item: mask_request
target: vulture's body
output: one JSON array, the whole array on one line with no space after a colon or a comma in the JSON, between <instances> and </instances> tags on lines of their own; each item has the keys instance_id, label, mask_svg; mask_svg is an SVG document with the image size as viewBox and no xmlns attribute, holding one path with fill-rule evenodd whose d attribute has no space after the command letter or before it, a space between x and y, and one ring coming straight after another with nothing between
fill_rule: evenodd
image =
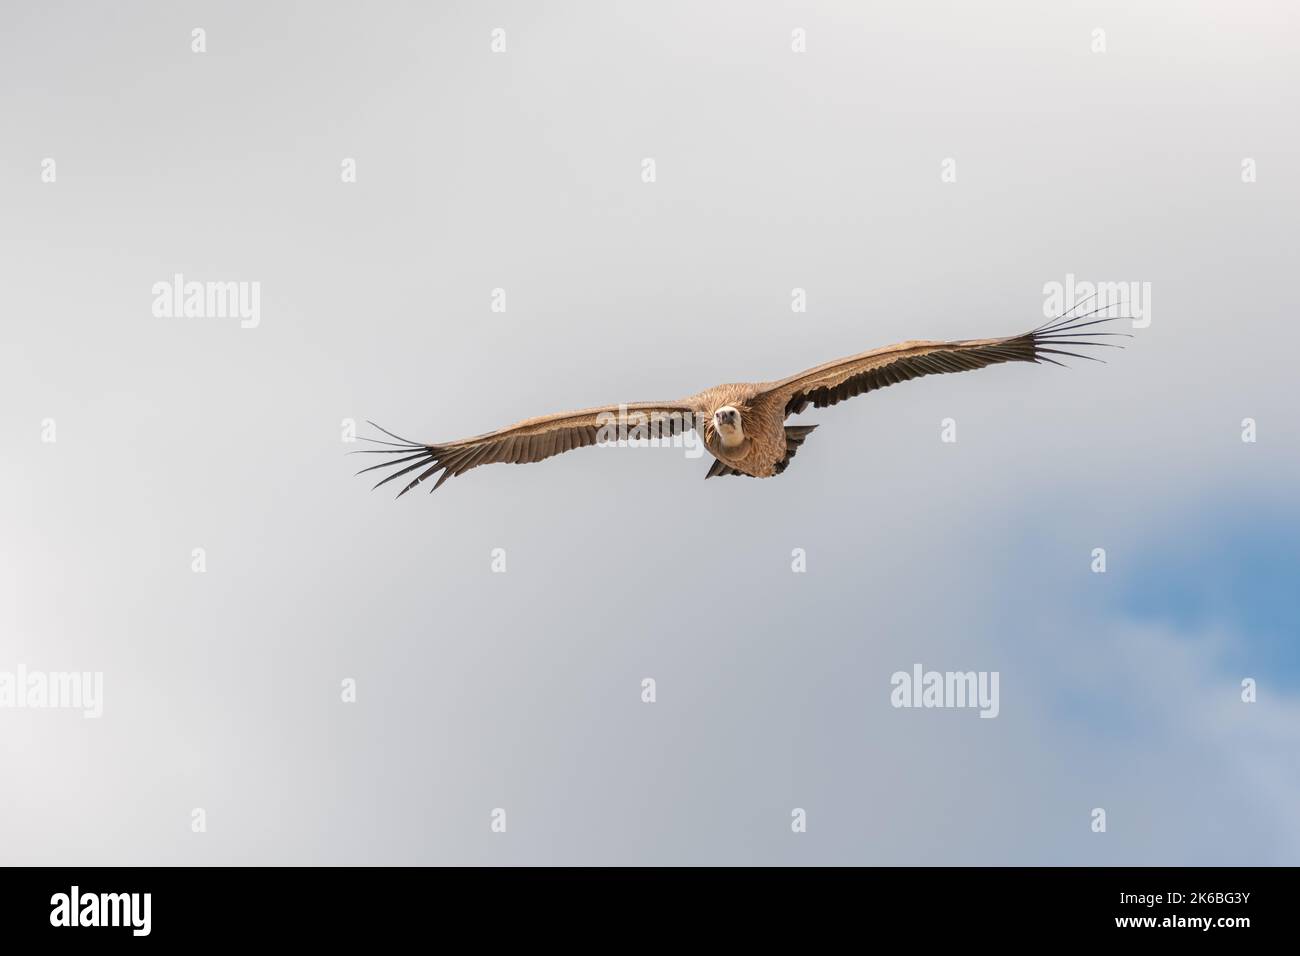
<instances>
[{"instance_id":1,"label":"vulture's body","mask_svg":"<svg viewBox=\"0 0 1300 956\"><path fill-rule=\"evenodd\" d=\"M953 341L909 341L829 362L778 381L719 385L683 399L599 407L532 418L493 432L451 442L426 444L406 440L381 429L399 442L378 442L392 447L370 452L398 457L363 470L394 468L376 487L410 474L398 497L441 471L434 487L479 465L497 462L528 463L607 440L608 436L667 437L694 427L715 459L706 476L745 475L762 478L781 474L815 425L786 425L786 419L810 406L817 408L923 375L970 370L1005 362L1059 363L1053 356L1087 357L1059 346L1097 346L1097 337L1122 333L1079 331L1114 319L1089 319L1091 312L1078 317L1058 319L1025 334L1005 338Z\"/></svg>"}]
</instances>

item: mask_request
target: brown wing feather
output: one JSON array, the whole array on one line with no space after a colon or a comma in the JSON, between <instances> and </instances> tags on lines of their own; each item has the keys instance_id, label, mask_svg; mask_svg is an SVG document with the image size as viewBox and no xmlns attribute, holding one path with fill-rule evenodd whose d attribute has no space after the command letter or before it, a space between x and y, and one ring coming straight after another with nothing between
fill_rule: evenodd
<instances>
[{"instance_id":1,"label":"brown wing feather","mask_svg":"<svg viewBox=\"0 0 1300 956\"><path fill-rule=\"evenodd\" d=\"M1057 320L1030 332L1005 338L953 341L908 341L831 362L764 386L764 393L783 405L787 416L801 412L809 404L821 408L864 393L926 375L965 371L1011 361L1061 363L1051 356L1093 357L1061 349L1060 346L1102 346L1110 344L1093 340L1097 337L1124 334L1105 332L1079 332L1083 328L1114 320L1119 317L1082 321L1095 313L1088 313L1074 318Z\"/></svg>"},{"instance_id":2,"label":"brown wing feather","mask_svg":"<svg viewBox=\"0 0 1300 956\"><path fill-rule=\"evenodd\" d=\"M687 402L676 401L614 405L555 414L525 420L505 428L470 438L439 444L412 442L374 425L397 442L365 439L392 447L384 449L367 449L364 453L400 456L362 470L357 474L387 468L395 469L376 484L376 488L409 474L413 475L398 494L398 498L441 470L440 476L431 491L447 480L480 465L499 462L522 463L537 462L561 453L595 444L604 437L614 437L606 428L617 428L621 419L629 433L642 421L655 434L664 436L675 435L693 426L695 408Z\"/></svg>"}]
</instances>

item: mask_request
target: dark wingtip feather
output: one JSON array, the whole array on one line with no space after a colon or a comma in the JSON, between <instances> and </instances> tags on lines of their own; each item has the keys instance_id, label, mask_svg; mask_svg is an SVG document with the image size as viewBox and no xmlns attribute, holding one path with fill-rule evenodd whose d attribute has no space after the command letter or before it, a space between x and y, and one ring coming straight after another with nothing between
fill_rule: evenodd
<instances>
[{"instance_id":1,"label":"dark wingtip feather","mask_svg":"<svg viewBox=\"0 0 1300 956\"><path fill-rule=\"evenodd\" d=\"M423 443L415 442L397 435L378 425L372 421L367 420L368 424L394 439L407 445L418 446Z\"/></svg>"},{"instance_id":2,"label":"dark wingtip feather","mask_svg":"<svg viewBox=\"0 0 1300 956\"><path fill-rule=\"evenodd\" d=\"M1099 290L1080 300L1067 309L1059 316L1052 318L1033 330L1033 333L1044 331L1056 323L1068 318L1072 312L1093 300L1098 294Z\"/></svg>"},{"instance_id":3,"label":"dark wingtip feather","mask_svg":"<svg viewBox=\"0 0 1300 956\"><path fill-rule=\"evenodd\" d=\"M426 457L426 452L422 450L405 458L389 461L384 461L374 465L361 469L354 474L354 477L380 468L393 467L418 458L422 458Z\"/></svg>"},{"instance_id":4,"label":"dark wingtip feather","mask_svg":"<svg viewBox=\"0 0 1300 956\"><path fill-rule=\"evenodd\" d=\"M1033 360L1068 367L1065 363L1047 357L1053 355L1083 359L1109 364L1096 356L1060 348L1060 346L1125 348L1124 344L1095 341L1103 337L1134 337L1131 333L1108 331L1085 332L1080 330L1098 325L1130 318L1122 315L1092 318L1100 313L1115 308L1110 303L1079 314L1071 315L1079 306L1096 297L1094 293L1058 317L1039 327L1026 335L1032 349Z\"/></svg>"},{"instance_id":5,"label":"dark wingtip feather","mask_svg":"<svg viewBox=\"0 0 1300 956\"><path fill-rule=\"evenodd\" d=\"M362 440L392 447L377 449L361 449L352 451L347 454L365 453L404 456L384 461L356 472L354 476L381 469L392 468L392 472L372 486L371 490L375 490L396 479L422 468L428 468L405 485L398 494L398 498L440 469L446 467L444 456L446 451L443 447L410 441L368 420L369 424L397 442L361 436ZM449 475L449 470L442 480Z\"/></svg>"},{"instance_id":6,"label":"dark wingtip feather","mask_svg":"<svg viewBox=\"0 0 1300 956\"><path fill-rule=\"evenodd\" d=\"M1043 348L1039 347L1034 350L1039 355L1045 353L1090 360L1106 364L1104 360L1096 357L1066 350Z\"/></svg>"}]
</instances>

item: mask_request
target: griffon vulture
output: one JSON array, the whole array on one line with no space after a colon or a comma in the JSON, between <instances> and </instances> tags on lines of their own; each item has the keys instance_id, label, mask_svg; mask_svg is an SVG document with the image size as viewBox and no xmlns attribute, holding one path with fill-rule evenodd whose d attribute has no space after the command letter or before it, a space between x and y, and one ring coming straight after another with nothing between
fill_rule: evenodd
<instances>
[{"instance_id":1,"label":"griffon vulture","mask_svg":"<svg viewBox=\"0 0 1300 956\"><path fill-rule=\"evenodd\" d=\"M908 341L826 363L774 382L720 385L679 400L598 407L532 418L480 436L442 443L414 443L374 425L397 442L365 439L392 447L363 452L399 456L362 470L359 474L381 468L394 468L375 488L414 472L397 497L442 471L431 492L448 479L481 465L498 462L529 463L608 440L605 436L666 437L694 427L715 459L705 476L744 475L763 478L781 474L816 425L786 425L784 420L811 405L817 408L924 375L972 370L1004 362L1061 363L1052 356L1090 357L1060 347L1110 345L1095 339L1120 333L1082 330L1117 318L1089 319L1105 307L1071 318L1063 316L1026 333L1004 338L952 341Z\"/></svg>"}]
</instances>

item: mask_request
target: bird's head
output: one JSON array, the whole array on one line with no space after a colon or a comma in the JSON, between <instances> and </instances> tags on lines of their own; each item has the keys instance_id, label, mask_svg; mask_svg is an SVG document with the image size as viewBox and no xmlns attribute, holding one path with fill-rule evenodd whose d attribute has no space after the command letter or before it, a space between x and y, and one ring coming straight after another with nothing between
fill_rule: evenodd
<instances>
[{"instance_id":1,"label":"bird's head","mask_svg":"<svg viewBox=\"0 0 1300 956\"><path fill-rule=\"evenodd\" d=\"M725 405L718 408L713 414L713 425L724 446L735 446L744 440L741 413L737 408L731 405Z\"/></svg>"}]
</instances>

